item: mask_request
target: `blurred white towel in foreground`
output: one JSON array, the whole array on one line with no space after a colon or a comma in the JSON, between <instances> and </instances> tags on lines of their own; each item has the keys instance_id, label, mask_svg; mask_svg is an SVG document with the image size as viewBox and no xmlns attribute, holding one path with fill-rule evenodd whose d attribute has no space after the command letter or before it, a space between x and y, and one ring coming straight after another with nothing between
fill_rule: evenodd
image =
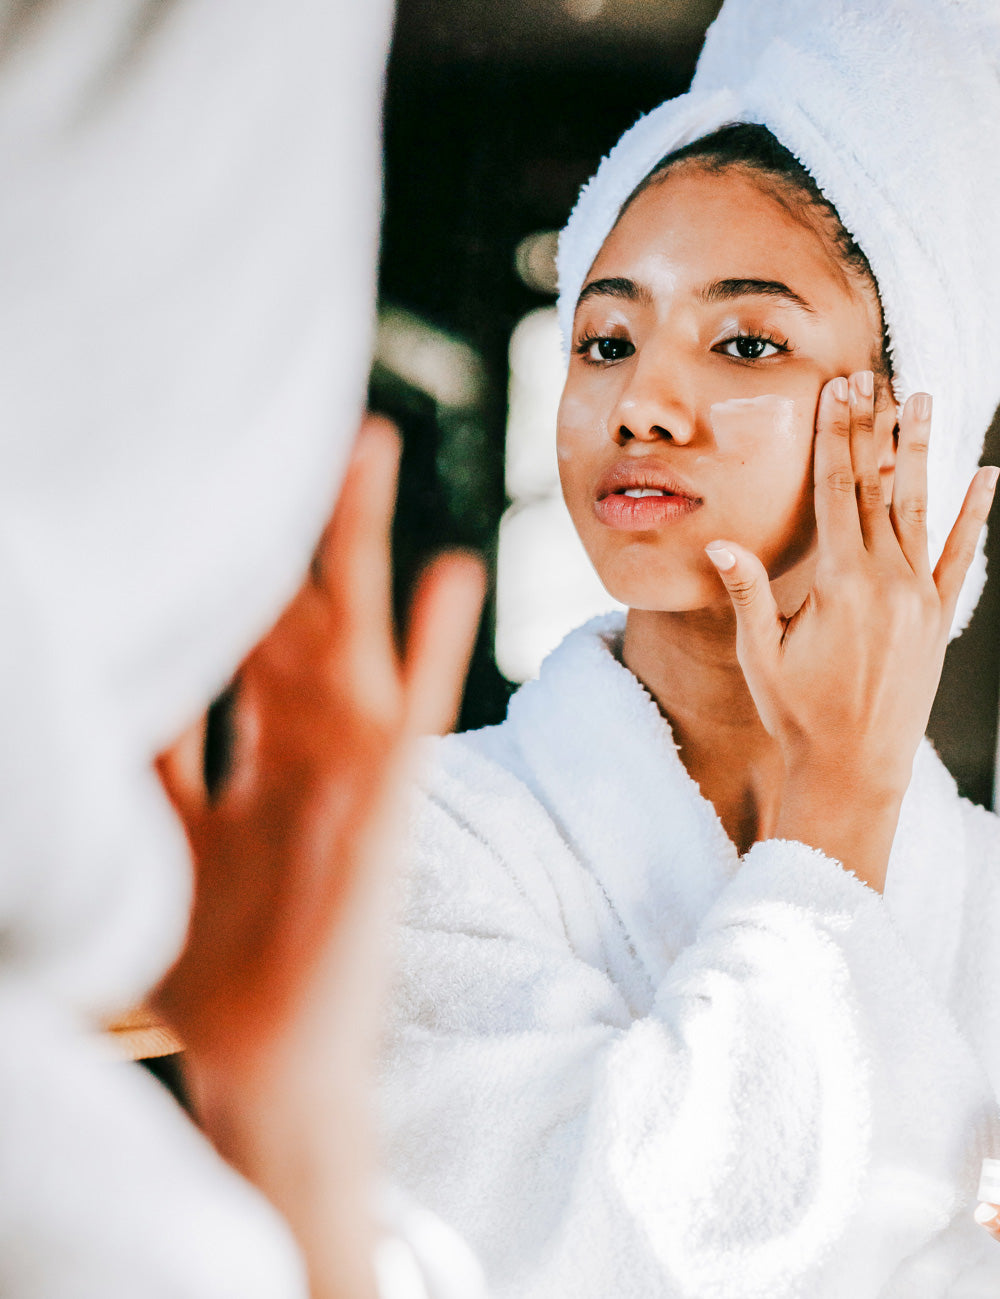
<instances>
[{"instance_id":1,"label":"blurred white towel in foreground","mask_svg":"<svg viewBox=\"0 0 1000 1299\"><path fill-rule=\"evenodd\" d=\"M277 1215L222 1164L153 1080L118 1063L84 1032L89 1017L120 1010L140 997L174 957L184 932L190 883L184 840L149 773L149 758L202 708L294 590L330 505L364 396L379 214L379 104L390 13L387 1L281 0L8 0L0 5L0 520L0 724L4 730L0 792L0 1115L0 1292L8 1299L124 1299L189 1296L281 1299L305 1293L300 1262Z\"/></svg>"}]
</instances>

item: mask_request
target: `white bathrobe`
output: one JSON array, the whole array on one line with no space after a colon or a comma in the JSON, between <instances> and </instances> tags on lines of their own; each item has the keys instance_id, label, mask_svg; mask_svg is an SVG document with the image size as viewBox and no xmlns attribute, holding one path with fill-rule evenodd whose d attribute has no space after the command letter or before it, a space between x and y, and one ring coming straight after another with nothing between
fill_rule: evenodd
<instances>
[{"instance_id":1,"label":"white bathrobe","mask_svg":"<svg viewBox=\"0 0 1000 1299\"><path fill-rule=\"evenodd\" d=\"M994 815L964 801L928 742L918 752L882 898L824 854L794 841L759 842L742 859L681 762L668 727L648 694L616 658L622 623L615 615L574 632L515 697L504 725L440 741L420 799L402 938L401 968L384 1076L387 1147L402 1181L465 1235L486 1267L494 1299L890 1299L1000 1296L1000 1247L971 1219L981 1157L1000 1154L1000 827Z\"/></svg>"}]
</instances>

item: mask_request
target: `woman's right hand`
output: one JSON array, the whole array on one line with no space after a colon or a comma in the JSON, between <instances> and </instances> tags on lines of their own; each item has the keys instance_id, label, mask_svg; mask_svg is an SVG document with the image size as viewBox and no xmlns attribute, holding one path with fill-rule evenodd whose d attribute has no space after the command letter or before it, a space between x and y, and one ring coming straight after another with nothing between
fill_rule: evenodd
<instances>
[{"instance_id":1,"label":"woman's right hand","mask_svg":"<svg viewBox=\"0 0 1000 1299\"><path fill-rule=\"evenodd\" d=\"M814 586L800 608L788 619L780 615L763 563L744 547L721 539L706 548L732 599L737 621L737 655L765 728L777 740L785 759L786 779L775 837L800 840L838 859L873 888L882 889L899 809L936 692L958 595L991 505L998 471L990 467L977 471L935 570L930 569L926 525L926 456L930 427L930 398L924 393L910 397L901 414L891 506L887 512L874 454L873 380L869 371L827 382L819 403L814 453L817 562Z\"/></svg>"},{"instance_id":2,"label":"woman's right hand","mask_svg":"<svg viewBox=\"0 0 1000 1299\"><path fill-rule=\"evenodd\" d=\"M399 456L399 440L385 421L369 418L363 429L329 526L302 591L240 668L235 700L234 768L218 790L207 791L202 777L202 734L197 728L161 757L157 767L189 837L195 869L195 895L186 947L156 992L155 1006L186 1045L185 1072L200 1124L223 1155L270 1197L285 1215L303 1247L314 1297L372 1294L370 1184L376 1167L368 1103L387 971L395 859L419 735L451 727L457 709L482 601L483 573L478 561L455 553L434 560L419 583L401 645L393 630L389 544Z\"/></svg>"},{"instance_id":3,"label":"woman's right hand","mask_svg":"<svg viewBox=\"0 0 1000 1299\"><path fill-rule=\"evenodd\" d=\"M980 1202L974 1212L975 1221L986 1229L994 1239L1000 1242L1000 1206L986 1202Z\"/></svg>"}]
</instances>

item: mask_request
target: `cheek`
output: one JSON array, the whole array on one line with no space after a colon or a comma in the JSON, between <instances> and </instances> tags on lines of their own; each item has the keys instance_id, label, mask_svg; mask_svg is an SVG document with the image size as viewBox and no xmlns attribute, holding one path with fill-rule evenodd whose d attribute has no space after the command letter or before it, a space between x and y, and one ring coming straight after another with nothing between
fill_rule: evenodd
<instances>
[{"instance_id":1,"label":"cheek","mask_svg":"<svg viewBox=\"0 0 1000 1299\"><path fill-rule=\"evenodd\" d=\"M607 445L607 414L597 407L591 399L565 391L561 400L557 417L557 453L560 477L565 487L570 486L576 477L586 470L587 463L594 454Z\"/></svg>"},{"instance_id":2,"label":"cheek","mask_svg":"<svg viewBox=\"0 0 1000 1299\"><path fill-rule=\"evenodd\" d=\"M775 575L791 566L810 548L815 527L812 500L812 455L816 401L815 392L796 397L775 393L714 403L708 413L715 444L715 457L724 477L739 487L735 496L727 492L733 538L749 545Z\"/></svg>"},{"instance_id":3,"label":"cheek","mask_svg":"<svg viewBox=\"0 0 1000 1299\"><path fill-rule=\"evenodd\" d=\"M712 404L708 413L714 444L714 457L725 475L732 475L732 482L741 484L741 493L754 514L766 501L769 512L797 508L809 483L816 403L813 393L807 398L794 398L786 395L765 394L750 398L737 398Z\"/></svg>"},{"instance_id":4,"label":"cheek","mask_svg":"<svg viewBox=\"0 0 1000 1299\"><path fill-rule=\"evenodd\" d=\"M709 420L718 453L724 457L759 460L763 456L785 458L807 434L811 441L812 419L793 398L774 394L764 394L750 398L736 398L712 404L709 411Z\"/></svg>"}]
</instances>

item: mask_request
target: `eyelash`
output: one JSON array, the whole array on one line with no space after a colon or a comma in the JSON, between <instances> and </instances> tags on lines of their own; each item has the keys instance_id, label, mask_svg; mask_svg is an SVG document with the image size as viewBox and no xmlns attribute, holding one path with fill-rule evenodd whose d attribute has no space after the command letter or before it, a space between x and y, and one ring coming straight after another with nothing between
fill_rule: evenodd
<instances>
[{"instance_id":1,"label":"eyelash","mask_svg":"<svg viewBox=\"0 0 1000 1299\"><path fill-rule=\"evenodd\" d=\"M631 341L624 332L616 333L600 333L587 330L576 342L574 351L581 356L585 363L597 366L605 366L615 364L613 360L596 359L588 355L590 349L594 343L605 341L619 342L631 344Z\"/></svg>"},{"instance_id":2,"label":"eyelash","mask_svg":"<svg viewBox=\"0 0 1000 1299\"><path fill-rule=\"evenodd\" d=\"M720 350L729 344L742 340L746 340L768 344L776 348L779 354L787 354L792 350L787 339L778 336L770 331L750 330L738 330L735 334L731 335L717 344L715 350ZM757 364L761 360L766 360L771 358L746 358L737 356L723 351L723 355L746 364Z\"/></svg>"},{"instance_id":3,"label":"eyelash","mask_svg":"<svg viewBox=\"0 0 1000 1299\"><path fill-rule=\"evenodd\" d=\"M788 354L792 349L787 339L781 337L770 331L750 330L740 330L723 340L712 349L734 360L750 366L771 358L744 358L722 351L726 345L743 339L768 344L776 348L778 354ZM576 342L574 350L588 365L605 366L616 364L614 360L596 359L588 355L593 344L602 341L617 341L631 344L631 340L623 333L601 333L587 330Z\"/></svg>"}]
</instances>

